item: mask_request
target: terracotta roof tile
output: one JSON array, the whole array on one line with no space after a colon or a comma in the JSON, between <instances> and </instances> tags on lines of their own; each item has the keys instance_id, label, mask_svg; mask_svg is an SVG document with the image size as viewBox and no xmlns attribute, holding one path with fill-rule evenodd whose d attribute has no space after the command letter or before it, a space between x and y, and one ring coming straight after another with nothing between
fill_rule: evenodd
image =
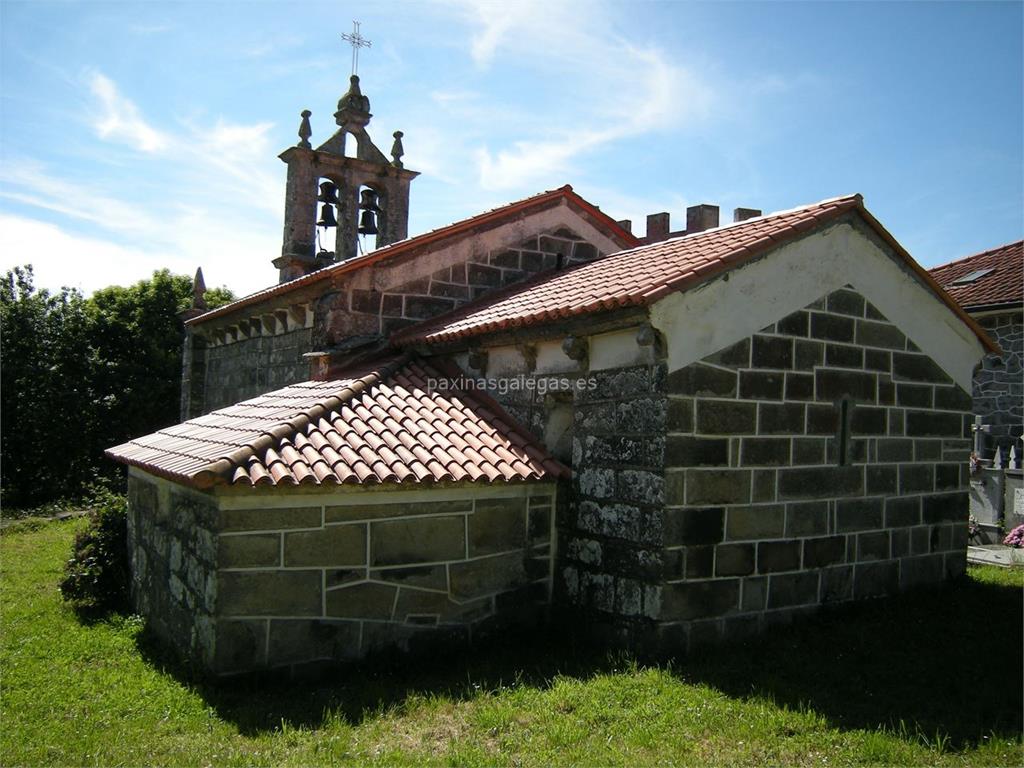
<instances>
[{"instance_id":1,"label":"terracotta roof tile","mask_svg":"<svg viewBox=\"0 0 1024 768\"><path fill-rule=\"evenodd\" d=\"M995 248L931 269L930 274L960 305L969 310L1024 302L1024 239ZM974 273L981 273L975 279L958 283Z\"/></svg>"},{"instance_id":2,"label":"terracotta roof tile","mask_svg":"<svg viewBox=\"0 0 1024 768\"><path fill-rule=\"evenodd\" d=\"M534 209L543 209L564 200L579 210L600 230L604 231L615 240L628 246L638 244L639 240L605 213L575 193L569 184L557 189L544 192L485 212L375 250L362 256L332 265L291 281L266 288L188 320L187 325L199 324L323 280L411 252L449 238L458 237L513 220Z\"/></svg>"},{"instance_id":3,"label":"terracotta roof tile","mask_svg":"<svg viewBox=\"0 0 1024 768\"><path fill-rule=\"evenodd\" d=\"M431 482L471 480L508 481L567 477L569 470L549 456L540 444L483 393L428 389L428 378L442 379L449 373L432 364L399 356L351 369L332 381L299 383L153 433L108 450L108 457L201 488L216 484L265 485ZM448 424L457 418L458 432Z\"/></svg>"},{"instance_id":4,"label":"terracotta roof tile","mask_svg":"<svg viewBox=\"0 0 1024 768\"><path fill-rule=\"evenodd\" d=\"M498 331L532 326L623 307L650 305L672 292L686 288L742 264L776 246L851 211L856 211L895 252L975 333L987 348L997 349L981 328L944 292L863 206L861 195L850 195L628 250L560 271L549 271L449 312L395 333L391 340L397 345L444 343Z\"/></svg>"}]
</instances>

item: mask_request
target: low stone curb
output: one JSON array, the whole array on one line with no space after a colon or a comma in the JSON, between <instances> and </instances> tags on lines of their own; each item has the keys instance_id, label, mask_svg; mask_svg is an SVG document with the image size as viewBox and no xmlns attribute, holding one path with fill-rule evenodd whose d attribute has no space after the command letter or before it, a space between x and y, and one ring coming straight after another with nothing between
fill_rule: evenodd
<instances>
[{"instance_id":1,"label":"low stone curb","mask_svg":"<svg viewBox=\"0 0 1024 768\"><path fill-rule=\"evenodd\" d=\"M1002 545L989 545L985 546L968 546L967 561L974 564L994 565L1004 567L1024 567L1024 549L1010 547Z\"/></svg>"}]
</instances>

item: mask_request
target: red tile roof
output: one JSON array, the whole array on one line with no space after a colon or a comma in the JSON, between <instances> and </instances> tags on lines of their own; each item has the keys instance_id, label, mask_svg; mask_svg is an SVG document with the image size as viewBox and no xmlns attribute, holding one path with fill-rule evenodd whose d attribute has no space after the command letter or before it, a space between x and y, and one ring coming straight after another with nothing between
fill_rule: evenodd
<instances>
[{"instance_id":1,"label":"red tile roof","mask_svg":"<svg viewBox=\"0 0 1024 768\"><path fill-rule=\"evenodd\" d=\"M559 271L550 271L392 335L392 341L399 346L421 343L442 343L498 331L506 331L624 307L648 305L677 290L688 288L745 263L778 245L851 211L857 211L867 222L944 302L968 324L986 347L996 349L985 333L929 276L864 207L861 195L849 195L613 254L602 259Z\"/></svg>"},{"instance_id":2,"label":"red tile roof","mask_svg":"<svg viewBox=\"0 0 1024 768\"><path fill-rule=\"evenodd\" d=\"M1013 304L1021 304L1024 300L1024 239L995 248L931 269L930 274L960 305L969 310ZM992 270L967 283L957 285L956 281L981 270Z\"/></svg>"},{"instance_id":3,"label":"red tile roof","mask_svg":"<svg viewBox=\"0 0 1024 768\"><path fill-rule=\"evenodd\" d=\"M449 481L504 481L550 479L568 476L569 470L550 456L540 443L483 393L428 387L428 380L453 376L433 365L401 356L347 370L337 380L304 382L210 413L107 450L106 456L182 483L204 488L217 484L258 485L333 485L353 483L415 483Z\"/></svg>"},{"instance_id":4,"label":"red tile roof","mask_svg":"<svg viewBox=\"0 0 1024 768\"><path fill-rule=\"evenodd\" d=\"M638 245L641 241L599 209L575 193L569 184L557 189L538 194L399 242L378 249L359 257L335 264L290 281L254 293L187 321L186 325L200 324L243 308L344 273L354 271L389 258L400 256L445 239L468 234L513 220L526 213L557 205L563 200L576 208L598 228L606 233L614 240L628 246Z\"/></svg>"}]
</instances>

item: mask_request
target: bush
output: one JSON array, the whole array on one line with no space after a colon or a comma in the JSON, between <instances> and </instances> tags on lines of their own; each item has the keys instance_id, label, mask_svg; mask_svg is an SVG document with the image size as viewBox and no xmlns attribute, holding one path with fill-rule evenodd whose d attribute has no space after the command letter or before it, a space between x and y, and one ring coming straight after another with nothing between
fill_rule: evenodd
<instances>
[{"instance_id":1,"label":"bush","mask_svg":"<svg viewBox=\"0 0 1024 768\"><path fill-rule=\"evenodd\" d=\"M63 598L74 605L76 609L99 613L108 613L126 610L129 605L129 593L130 573L127 546L127 503L125 497L103 492L95 500L93 510L90 514L88 527L76 536L71 559L67 561L60 589Z\"/></svg>"}]
</instances>

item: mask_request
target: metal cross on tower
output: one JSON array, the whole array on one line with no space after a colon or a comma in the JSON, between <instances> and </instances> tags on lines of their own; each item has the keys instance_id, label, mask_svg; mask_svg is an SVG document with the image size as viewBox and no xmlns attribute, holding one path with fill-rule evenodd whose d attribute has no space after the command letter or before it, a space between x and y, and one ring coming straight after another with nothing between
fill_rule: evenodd
<instances>
[{"instance_id":1,"label":"metal cross on tower","mask_svg":"<svg viewBox=\"0 0 1024 768\"><path fill-rule=\"evenodd\" d=\"M352 55L352 75L357 75L359 51L360 48L368 48L372 46L372 42L360 35L360 22L353 20L353 32L350 34L346 33L342 33L341 38L351 44L353 50Z\"/></svg>"}]
</instances>

